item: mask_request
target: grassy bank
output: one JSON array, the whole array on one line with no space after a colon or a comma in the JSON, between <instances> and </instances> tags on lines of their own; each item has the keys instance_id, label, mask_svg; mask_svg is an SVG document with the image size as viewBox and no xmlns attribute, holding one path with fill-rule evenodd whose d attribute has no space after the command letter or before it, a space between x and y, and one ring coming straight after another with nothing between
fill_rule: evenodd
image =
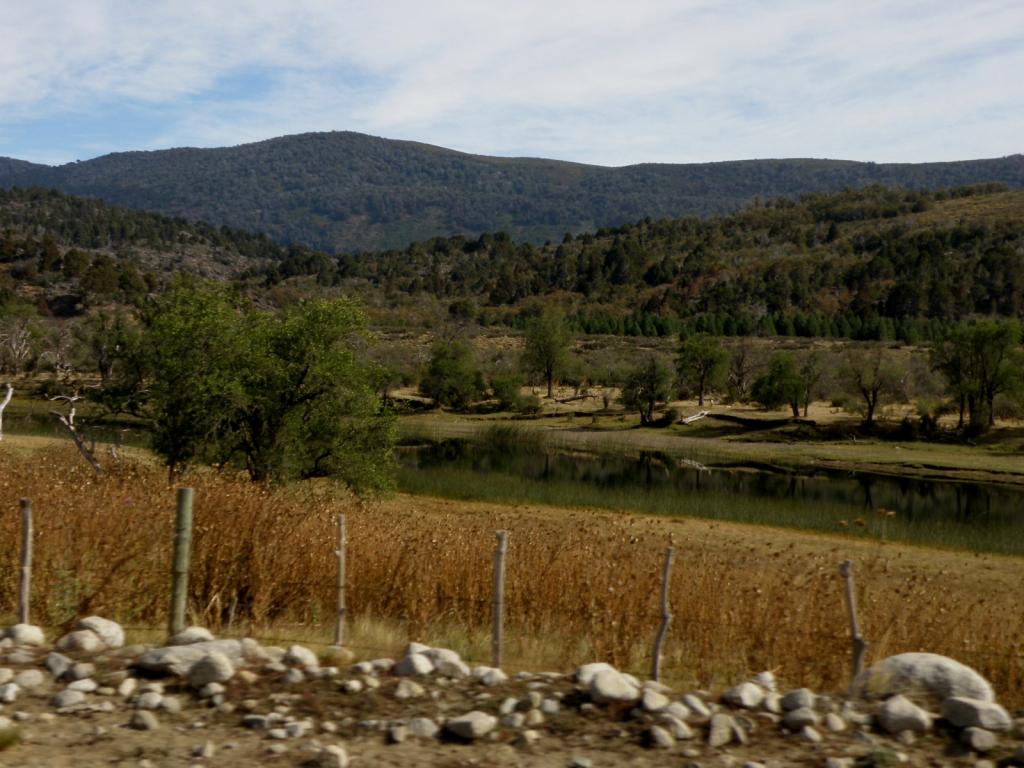
<instances>
[{"instance_id":1,"label":"grassy bank","mask_svg":"<svg viewBox=\"0 0 1024 768\"><path fill-rule=\"evenodd\" d=\"M472 659L486 660L494 530L510 530L507 588L508 668L565 669L584 661L606 659L643 675L659 620L658 583L664 548L673 543L679 552L670 587L674 622L667 643L666 673L673 684L720 686L761 668L774 668L785 684L840 689L846 684L849 648L837 563L845 558L855 560L862 624L874 658L905 650L929 650L957 657L990 677L1006 704L1024 705L1024 675L1019 638L1024 634L1024 559L952 552L731 523L610 513L590 507L563 508L460 502L400 495L362 508L326 484L307 484L279 492L209 473L188 478L197 493L189 619L221 631L248 632L269 639L329 642L334 600L334 515L348 512L349 544L348 594L354 645L362 658L396 653L404 640L415 639L453 646ZM144 462L123 463L104 478L95 479L74 452L38 441L27 449L17 439L0 442L0 509L15 510L19 496L32 497L36 508L36 553L32 611L36 621L56 628L85 613L101 613L159 637L166 618L174 494L160 468ZM0 585L0 614L11 615L16 594L17 514L0 515Z\"/></svg>"}]
</instances>

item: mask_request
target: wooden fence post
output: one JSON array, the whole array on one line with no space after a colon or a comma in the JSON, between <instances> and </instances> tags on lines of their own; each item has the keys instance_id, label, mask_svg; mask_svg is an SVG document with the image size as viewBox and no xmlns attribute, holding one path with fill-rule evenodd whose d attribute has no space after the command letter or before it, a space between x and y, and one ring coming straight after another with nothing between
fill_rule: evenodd
<instances>
[{"instance_id":1,"label":"wooden fence post","mask_svg":"<svg viewBox=\"0 0 1024 768\"><path fill-rule=\"evenodd\" d=\"M185 628L191 543L193 492L192 488L179 488L177 494L177 504L172 569L172 585L171 606L169 622L169 634L172 636L180 632Z\"/></svg>"},{"instance_id":2,"label":"wooden fence post","mask_svg":"<svg viewBox=\"0 0 1024 768\"><path fill-rule=\"evenodd\" d=\"M839 569L840 575L845 579L845 594L850 628L852 651L851 680L850 690L852 695L854 682L863 670L864 659L868 645L861 634L858 621L855 598L853 572L853 564L851 560L845 560L840 564Z\"/></svg>"},{"instance_id":3,"label":"wooden fence post","mask_svg":"<svg viewBox=\"0 0 1024 768\"><path fill-rule=\"evenodd\" d=\"M347 611L346 604L346 553L347 541L345 513L337 513L337 520L337 612L334 639L334 645L343 646L345 620Z\"/></svg>"},{"instance_id":4,"label":"wooden fence post","mask_svg":"<svg viewBox=\"0 0 1024 768\"><path fill-rule=\"evenodd\" d=\"M502 663L505 567L505 556L507 551L508 537L508 531L501 530L496 532L497 543L494 558L493 587L492 640L492 666L500 668Z\"/></svg>"},{"instance_id":5,"label":"wooden fence post","mask_svg":"<svg viewBox=\"0 0 1024 768\"><path fill-rule=\"evenodd\" d=\"M26 498L21 498L20 503L22 522L22 539L18 607L18 623L28 624L30 617L30 590L33 549L33 535L32 502Z\"/></svg>"},{"instance_id":6,"label":"wooden fence post","mask_svg":"<svg viewBox=\"0 0 1024 768\"><path fill-rule=\"evenodd\" d=\"M667 547L665 554L665 558L662 576L661 605L662 619L655 641L653 653L651 679L656 682L660 680L660 670L663 645L668 629L673 617L670 609L669 596L669 587L671 570L675 554L674 547Z\"/></svg>"}]
</instances>

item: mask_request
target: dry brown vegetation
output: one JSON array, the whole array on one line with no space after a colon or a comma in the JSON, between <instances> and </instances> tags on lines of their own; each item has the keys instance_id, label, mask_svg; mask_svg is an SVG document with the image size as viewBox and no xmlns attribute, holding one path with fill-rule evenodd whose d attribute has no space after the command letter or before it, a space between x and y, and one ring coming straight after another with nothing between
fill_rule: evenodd
<instances>
[{"instance_id":1,"label":"dry brown vegetation","mask_svg":"<svg viewBox=\"0 0 1024 768\"><path fill-rule=\"evenodd\" d=\"M494 530L510 530L507 594L507 667L565 669L580 662L601 658L643 674L649 668L648 651L658 623L657 589L664 548L672 542L678 553L671 589L674 617L663 670L677 684L725 685L750 672L771 667L785 682L835 690L846 684L850 652L836 564L847 556L855 561L863 627L874 658L901 651L926 650L958 657L990 678L1007 704L1024 705L1024 560L949 552L686 519L670 520L585 510L502 507L399 496L361 508L324 484L278 492L211 473L189 478L196 500L190 607L192 620L222 631L250 632L262 638L292 637L329 642L334 596L334 515L348 512L351 643L362 656L392 654L408 638L449 645L473 659L486 660ZM36 548L32 619L55 628L85 613L101 613L157 636L166 619L174 498L161 470L140 458L97 480L67 446L27 449L24 437L0 443L0 614L11 617L17 588L18 497L28 496L35 504Z\"/></svg>"}]
</instances>

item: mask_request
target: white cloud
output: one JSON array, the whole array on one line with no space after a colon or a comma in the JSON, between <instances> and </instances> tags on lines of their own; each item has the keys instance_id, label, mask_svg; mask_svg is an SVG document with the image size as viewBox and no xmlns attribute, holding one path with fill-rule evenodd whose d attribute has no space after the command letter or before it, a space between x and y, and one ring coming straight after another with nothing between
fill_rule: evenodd
<instances>
[{"instance_id":1,"label":"white cloud","mask_svg":"<svg viewBox=\"0 0 1024 768\"><path fill-rule=\"evenodd\" d=\"M514 3L465 0L361 2L256 0L249 2L95 0L81 3L0 1L5 26L19 31L0 46L0 125L107 112L115 132L119 109L153 108L164 123L136 144L116 148L231 144L310 130L353 130L424 141L480 153L518 153L612 164L646 161L675 162L773 156L818 156L917 161L990 156L1022 151L1018 129L1024 122L1024 88L1016 73L1024 72L1024 7L1019 2L817 1L760 2L524 0ZM59 147L34 152L53 156Z\"/></svg>"}]
</instances>

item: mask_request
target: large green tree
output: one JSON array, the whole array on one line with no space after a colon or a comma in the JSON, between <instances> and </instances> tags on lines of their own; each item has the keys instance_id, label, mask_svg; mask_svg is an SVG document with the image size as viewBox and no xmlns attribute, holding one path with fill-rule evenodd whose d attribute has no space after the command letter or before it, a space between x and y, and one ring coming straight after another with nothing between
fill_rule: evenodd
<instances>
[{"instance_id":1,"label":"large green tree","mask_svg":"<svg viewBox=\"0 0 1024 768\"><path fill-rule=\"evenodd\" d=\"M456 409L463 409L483 396L485 389L485 383L477 362L475 353L471 345L462 340L441 340L433 348L427 370L420 383L420 393L431 398L439 405Z\"/></svg>"},{"instance_id":2,"label":"large green tree","mask_svg":"<svg viewBox=\"0 0 1024 768\"><path fill-rule=\"evenodd\" d=\"M877 411L885 399L901 397L903 388L905 373L886 349L880 346L874 346L869 348L852 348L847 350L840 368L840 376L848 391L861 400L862 426L867 429L873 428Z\"/></svg>"},{"instance_id":3,"label":"large green tree","mask_svg":"<svg viewBox=\"0 0 1024 768\"><path fill-rule=\"evenodd\" d=\"M755 380L751 390L753 399L766 408L773 409L789 406L794 418L800 417L800 402L805 388L798 364L793 355L787 352L777 352L772 358L767 371Z\"/></svg>"},{"instance_id":4,"label":"large green tree","mask_svg":"<svg viewBox=\"0 0 1024 768\"><path fill-rule=\"evenodd\" d=\"M562 374L569 362L572 336L563 314L557 310L549 309L529 321L526 327L523 363L526 368L542 376L547 386L547 396L552 399L554 383L557 377Z\"/></svg>"},{"instance_id":5,"label":"large green tree","mask_svg":"<svg viewBox=\"0 0 1024 768\"><path fill-rule=\"evenodd\" d=\"M671 396L674 382L671 368L652 354L645 362L628 373L621 392L621 401L625 407L639 412L642 427L653 423L653 412L659 404L668 401Z\"/></svg>"},{"instance_id":6,"label":"large green tree","mask_svg":"<svg viewBox=\"0 0 1024 768\"><path fill-rule=\"evenodd\" d=\"M699 406L703 406L706 394L725 386L729 363L729 354L716 337L703 333L686 336L682 342L677 360L677 367L680 383L692 392L697 392Z\"/></svg>"},{"instance_id":7,"label":"large green tree","mask_svg":"<svg viewBox=\"0 0 1024 768\"><path fill-rule=\"evenodd\" d=\"M337 476L358 493L384 487L390 482L395 425L375 392L372 367L361 360L367 322L359 303L347 299L301 301L277 313L260 311L220 286L184 280L171 288L147 315L140 347L147 387L146 411L152 419L155 449L163 456L172 474L193 460L242 464L252 479L279 481L317 476Z\"/></svg>"}]
</instances>

